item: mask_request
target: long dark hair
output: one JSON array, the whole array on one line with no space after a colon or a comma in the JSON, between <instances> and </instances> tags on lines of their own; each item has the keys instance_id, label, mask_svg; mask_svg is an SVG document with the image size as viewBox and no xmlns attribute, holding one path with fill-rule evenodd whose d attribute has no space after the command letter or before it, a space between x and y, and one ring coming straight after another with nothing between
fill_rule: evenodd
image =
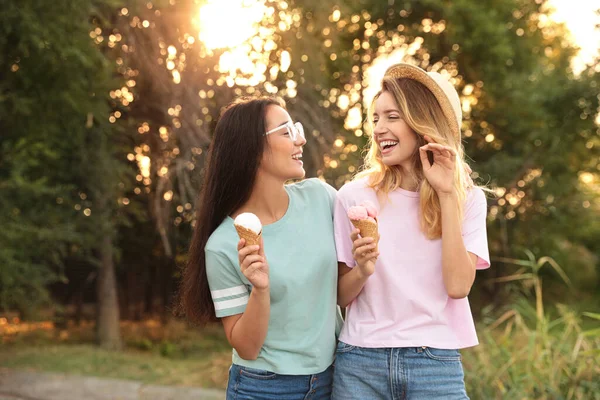
<instances>
[{"instance_id":1,"label":"long dark hair","mask_svg":"<svg viewBox=\"0 0 600 400\"><path fill-rule=\"evenodd\" d=\"M263 97L251 99L243 98L236 101L226 108L216 126L206 161L204 183L198 203L198 214L190 247L188 261L183 271L179 297L179 311L192 322L201 324L217 320L208 283L205 261L205 246L210 236L226 217L244 205L250 197L262 156L265 150L266 142L264 135L266 131L266 123L265 119L267 107L273 105L284 107L284 103L276 98Z\"/></svg>"}]
</instances>

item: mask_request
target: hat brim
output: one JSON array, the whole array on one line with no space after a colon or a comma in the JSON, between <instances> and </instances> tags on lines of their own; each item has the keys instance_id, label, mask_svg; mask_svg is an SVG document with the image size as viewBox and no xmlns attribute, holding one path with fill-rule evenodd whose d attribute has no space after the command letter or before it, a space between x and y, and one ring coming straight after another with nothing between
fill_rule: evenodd
<instances>
[{"instance_id":1,"label":"hat brim","mask_svg":"<svg viewBox=\"0 0 600 400\"><path fill-rule=\"evenodd\" d=\"M451 103L444 91L437 83L434 79L429 76L425 71L420 68L410 64L400 63L389 67L386 71L384 77L392 77L398 79L405 78L417 81L425 86L434 96L438 102L455 138L459 140L461 136L458 122Z\"/></svg>"}]
</instances>

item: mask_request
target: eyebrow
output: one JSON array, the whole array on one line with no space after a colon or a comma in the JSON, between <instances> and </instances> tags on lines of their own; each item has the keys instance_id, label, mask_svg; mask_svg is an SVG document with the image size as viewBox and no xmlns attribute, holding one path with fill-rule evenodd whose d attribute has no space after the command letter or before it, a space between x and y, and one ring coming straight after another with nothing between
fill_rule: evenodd
<instances>
[{"instance_id":1,"label":"eyebrow","mask_svg":"<svg viewBox=\"0 0 600 400\"><path fill-rule=\"evenodd\" d=\"M284 126L285 125L290 121L286 121L284 122L283 122L276 126L272 129L269 131L274 131L274 130Z\"/></svg>"},{"instance_id":2,"label":"eyebrow","mask_svg":"<svg viewBox=\"0 0 600 400\"><path fill-rule=\"evenodd\" d=\"M382 114L388 114L394 112L400 113L400 110L396 109L387 109L382 112ZM373 115L378 115L378 113L376 112L374 112Z\"/></svg>"},{"instance_id":3,"label":"eyebrow","mask_svg":"<svg viewBox=\"0 0 600 400\"><path fill-rule=\"evenodd\" d=\"M290 122L289 120L284 122L283 122L273 128L267 131L269 132L273 132L284 126Z\"/></svg>"}]
</instances>

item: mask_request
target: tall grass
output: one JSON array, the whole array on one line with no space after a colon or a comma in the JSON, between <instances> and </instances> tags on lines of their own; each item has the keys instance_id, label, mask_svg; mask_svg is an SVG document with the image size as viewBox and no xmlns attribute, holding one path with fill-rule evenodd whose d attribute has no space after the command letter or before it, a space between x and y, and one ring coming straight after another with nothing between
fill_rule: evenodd
<instances>
[{"instance_id":1,"label":"tall grass","mask_svg":"<svg viewBox=\"0 0 600 400\"><path fill-rule=\"evenodd\" d=\"M487 316L479 327L480 345L463 353L468 393L474 399L600 399L600 328L582 329L583 318L590 318L595 321L600 321L600 314L588 312L579 314L565 305L558 304L551 312L544 308L541 270L550 267L561 277L566 286L570 288L570 281L558 264L549 257L536 258L531 252L526 251L527 258L523 260L504 258L494 260L516 267L516 271L511 275L497 279L497 281L518 283L512 300L499 318L492 320Z\"/></svg>"}]
</instances>

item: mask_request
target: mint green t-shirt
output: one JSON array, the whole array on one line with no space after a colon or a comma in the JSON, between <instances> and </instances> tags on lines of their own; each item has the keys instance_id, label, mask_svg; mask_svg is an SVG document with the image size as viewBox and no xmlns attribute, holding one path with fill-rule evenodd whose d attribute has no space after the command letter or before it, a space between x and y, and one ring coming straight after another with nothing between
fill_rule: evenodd
<instances>
[{"instance_id":1,"label":"mint green t-shirt","mask_svg":"<svg viewBox=\"0 0 600 400\"><path fill-rule=\"evenodd\" d=\"M284 216L275 223L263 226L264 249L270 272L270 316L267 336L256 360L244 360L233 350L233 364L291 375L304 375L320 373L329 367L333 362L336 340L336 323L340 323L337 305L337 263L332 216L336 193L335 189L315 178L285 186L289 197L289 206ZM239 239L231 218L227 217L211 235L205 248L207 274L217 318L244 313L252 286L241 272L238 261L237 246Z\"/></svg>"}]
</instances>

